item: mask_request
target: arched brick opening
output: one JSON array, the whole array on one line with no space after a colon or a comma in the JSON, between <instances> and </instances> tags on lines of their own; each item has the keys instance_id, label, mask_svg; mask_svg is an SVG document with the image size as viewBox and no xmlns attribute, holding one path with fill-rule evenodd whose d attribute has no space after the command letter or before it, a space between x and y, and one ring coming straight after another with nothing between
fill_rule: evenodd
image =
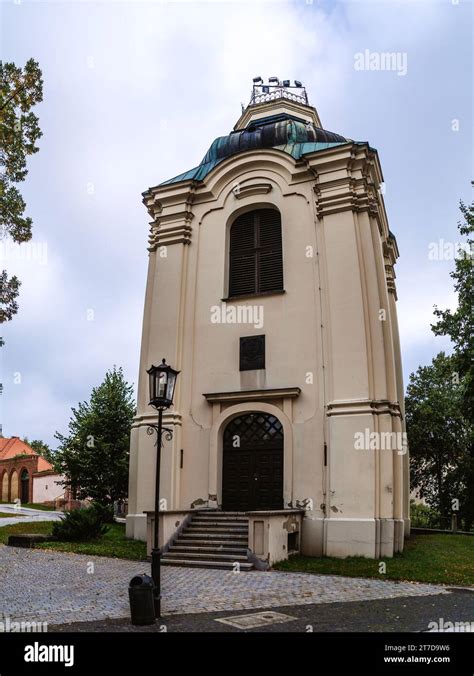
<instances>
[{"instance_id":1,"label":"arched brick opening","mask_svg":"<svg viewBox=\"0 0 474 676\"><path fill-rule=\"evenodd\" d=\"M19 478L18 473L15 468L10 475L10 502L12 502L19 497Z\"/></svg>"},{"instance_id":2,"label":"arched brick opening","mask_svg":"<svg viewBox=\"0 0 474 676\"><path fill-rule=\"evenodd\" d=\"M27 469L23 468L20 473L19 486L19 497L22 503L30 503L30 475Z\"/></svg>"},{"instance_id":3,"label":"arched brick opening","mask_svg":"<svg viewBox=\"0 0 474 676\"><path fill-rule=\"evenodd\" d=\"M4 470L0 484L0 500L4 502L8 502L9 500L9 482L8 471Z\"/></svg>"}]
</instances>

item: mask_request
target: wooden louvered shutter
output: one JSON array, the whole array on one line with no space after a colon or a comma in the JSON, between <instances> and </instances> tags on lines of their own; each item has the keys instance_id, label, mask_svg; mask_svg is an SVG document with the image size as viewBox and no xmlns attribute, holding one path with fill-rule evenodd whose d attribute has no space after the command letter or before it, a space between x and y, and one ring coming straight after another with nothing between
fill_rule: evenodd
<instances>
[{"instance_id":1,"label":"wooden louvered shutter","mask_svg":"<svg viewBox=\"0 0 474 676\"><path fill-rule=\"evenodd\" d=\"M263 292L283 290L283 272L282 249L281 222L280 212L269 209L263 209L256 212L257 218L258 244L258 254L257 258L258 274L258 291Z\"/></svg>"},{"instance_id":2,"label":"wooden louvered shutter","mask_svg":"<svg viewBox=\"0 0 474 676\"><path fill-rule=\"evenodd\" d=\"M230 265L229 296L243 295L256 293L256 261L255 238L255 225L254 212L248 212L239 217L232 225L230 239Z\"/></svg>"},{"instance_id":3,"label":"wooden louvered shutter","mask_svg":"<svg viewBox=\"0 0 474 676\"><path fill-rule=\"evenodd\" d=\"M230 236L230 261L229 284L229 296L248 295L279 290L283 290L283 273L281 227L281 221L279 212L271 209L263 209L252 212L248 212L239 217L232 226Z\"/></svg>"}]
</instances>

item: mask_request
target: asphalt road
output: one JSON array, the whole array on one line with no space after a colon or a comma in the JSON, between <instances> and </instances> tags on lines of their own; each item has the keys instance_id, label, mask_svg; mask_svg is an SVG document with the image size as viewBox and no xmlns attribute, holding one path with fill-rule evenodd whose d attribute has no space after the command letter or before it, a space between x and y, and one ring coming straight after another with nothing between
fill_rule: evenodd
<instances>
[{"instance_id":1,"label":"asphalt road","mask_svg":"<svg viewBox=\"0 0 474 676\"><path fill-rule=\"evenodd\" d=\"M474 589L452 588L452 593L434 596L402 597L389 599L292 606L274 607L267 610L288 615L296 619L278 624L273 624L255 629L241 629L216 621L220 618L226 618L263 612L263 608L235 612L199 613L165 616L160 622L153 625L139 627L131 625L129 618L49 626L48 632L239 632L365 632L428 632L430 622L439 622L441 617L445 622L470 622L474 624Z\"/></svg>"}]
</instances>

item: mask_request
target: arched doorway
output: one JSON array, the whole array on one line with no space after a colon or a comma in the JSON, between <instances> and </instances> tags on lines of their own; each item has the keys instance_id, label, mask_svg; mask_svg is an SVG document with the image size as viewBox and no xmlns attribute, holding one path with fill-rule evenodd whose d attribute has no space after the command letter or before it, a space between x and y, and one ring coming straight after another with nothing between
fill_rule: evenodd
<instances>
[{"instance_id":1,"label":"arched doorway","mask_svg":"<svg viewBox=\"0 0 474 676\"><path fill-rule=\"evenodd\" d=\"M1 489L1 500L4 502L8 502L9 498L9 493L8 489L9 485L8 478L8 473L5 471L2 478Z\"/></svg>"},{"instance_id":2,"label":"arched doorway","mask_svg":"<svg viewBox=\"0 0 474 676\"><path fill-rule=\"evenodd\" d=\"M23 469L21 473L21 482L20 480L21 487L21 491L20 498L22 503L29 503L29 475L27 470Z\"/></svg>"},{"instance_id":3,"label":"arched doorway","mask_svg":"<svg viewBox=\"0 0 474 676\"><path fill-rule=\"evenodd\" d=\"M270 414L256 411L242 414L232 419L225 428L223 438L223 459L222 506L224 510L235 511L283 509L284 434L282 425L276 417Z\"/></svg>"},{"instance_id":4,"label":"arched doorway","mask_svg":"<svg viewBox=\"0 0 474 676\"><path fill-rule=\"evenodd\" d=\"M19 484L18 477L18 473L15 469L11 474L10 479L10 501L12 502L18 498L18 488L19 490L18 482Z\"/></svg>"}]
</instances>

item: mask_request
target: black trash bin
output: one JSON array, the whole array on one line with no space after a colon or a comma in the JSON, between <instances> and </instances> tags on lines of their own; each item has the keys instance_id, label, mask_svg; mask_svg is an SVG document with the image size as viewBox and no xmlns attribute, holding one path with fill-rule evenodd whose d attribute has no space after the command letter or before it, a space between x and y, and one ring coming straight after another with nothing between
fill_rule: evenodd
<instances>
[{"instance_id":1,"label":"black trash bin","mask_svg":"<svg viewBox=\"0 0 474 676\"><path fill-rule=\"evenodd\" d=\"M140 574L132 578L129 585L129 596L131 615L131 621L133 625L145 625L155 623L154 595L154 584L152 578L145 574Z\"/></svg>"}]
</instances>

